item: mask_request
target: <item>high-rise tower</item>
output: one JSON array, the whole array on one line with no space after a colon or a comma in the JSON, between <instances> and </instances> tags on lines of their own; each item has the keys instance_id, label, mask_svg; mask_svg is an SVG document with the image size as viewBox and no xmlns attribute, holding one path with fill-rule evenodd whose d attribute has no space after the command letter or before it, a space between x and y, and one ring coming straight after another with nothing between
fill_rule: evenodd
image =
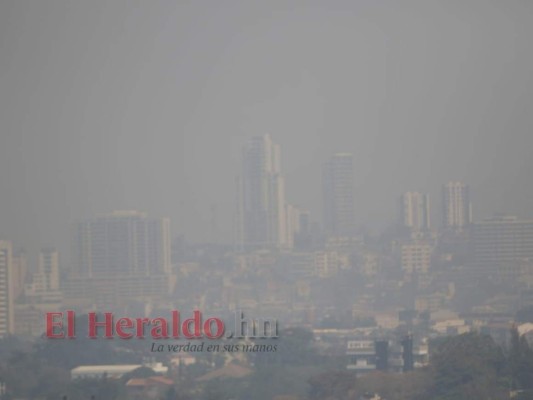
<instances>
[{"instance_id":1,"label":"high-rise tower","mask_svg":"<svg viewBox=\"0 0 533 400\"><path fill-rule=\"evenodd\" d=\"M136 211L118 211L75 223L73 227L73 273L78 276L94 277L103 276L117 276L163 274L170 272L170 223L168 219L159 219L149 218L143 213Z\"/></svg>"},{"instance_id":2,"label":"high-rise tower","mask_svg":"<svg viewBox=\"0 0 533 400\"><path fill-rule=\"evenodd\" d=\"M281 173L281 166L280 147L272 141L269 135L251 138L244 147L242 153L242 175L240 180L239 197L239 242L243 248L258 248L287 247L290 242L288 237L284 183L283 177Z\"/></svg>"},{"instance_id":3,"label":"high-rise tower","mask_svg":"<svg viewBox=\"0 0 533 400\"><path fill-rule=\"evenodd\" d=\"M115 312L124 312L134 302L150 303L168 300L167 296L173 292L176 282L176 275L171 272L170 221L165 218L149 218L146 214L136 211L116 211L111 213L78 222L73 225L72 269L65 277L61 286L65 304L74 304L85 307L113 305Z\"/></svg>"},{"instance_id":4,"label":"high-rise tower","mask_svg":"<svg viewBox=\"0 0 533 400\"><path fill-rule=\"evenodd\" d=\"M442 192L443 212L443 228L450 229L457 231L462 231L467 226L472 223L472 208L471 204L469 186L461 182L449 182L443 186Z\"/></svg>"},{"instance_id":5,"label":"high-rise tower","mask_svg":"<svg viewBox=\"0 0 533 400\"><path fill-rule=\"evenodd\" d=\"M53 248L44 248L39 252L38 272L33 279L39 277L41 289L43 291L55 291L59 290L60 279L59 272L59 254L57 250Z\"/></svg>"},{"instance_id":6,"label":"high-rise tower","mask_svg":"<svg viewBox=\"0 0 533 400\"><path fill-rule=\"evenodd\" d=\"M413 231L426 231L430 229L430 206L429 195L417 192L406 192L401 195L398 204L398 221L401 226L409 228Z\"/></svg>"},{"instance_id":7,"label":"high-rise tower","mask_svg":"<svg viewBox=\"0 0 533 400\"><path fill-rule=\"evenodd\" d=\"M346 153L337 153L330 158L323 166L323 183L324 227L327 234L335 236L348 236L354 233L354 191L353 187L354 183L353 160L352 154Z\"/></svg>"}]
</instances>

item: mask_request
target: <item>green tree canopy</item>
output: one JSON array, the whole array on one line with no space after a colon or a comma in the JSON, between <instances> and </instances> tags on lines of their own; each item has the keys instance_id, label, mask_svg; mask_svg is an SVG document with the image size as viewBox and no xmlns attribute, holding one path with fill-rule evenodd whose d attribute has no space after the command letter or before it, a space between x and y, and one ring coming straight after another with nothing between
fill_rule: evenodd
<instances>
[{"instance_id":1,"label":"green tree canopy","mask_svg":"<svg viewBox=\"0 0 533 400\"><path fill-rule=\"evenodd\" d=\"M502 349L496 345L490 336L473 333L468 333L457 336L446 338L436 349L431 359L433 380L429 395L434 399L449 399L464 400L476 398L481 399L500 399L508 388L506 387L505 374L506 361Z\"/></svg>"}]
</instances>

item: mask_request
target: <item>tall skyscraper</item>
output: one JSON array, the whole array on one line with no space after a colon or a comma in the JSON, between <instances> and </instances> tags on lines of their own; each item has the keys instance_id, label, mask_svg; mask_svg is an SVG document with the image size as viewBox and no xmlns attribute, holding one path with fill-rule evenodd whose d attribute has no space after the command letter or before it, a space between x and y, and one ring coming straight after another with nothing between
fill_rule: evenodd
<instances>
[{"instance_id":1,"label":"tall skyscraper","mask_svg":"<svg viewBox=\"0 0 533 400\"><path fill-rule=\"evenodd\" d=\"M60 277L59 276L59 254L57 250L53 248L45 248L40 251L39 256L38 273L34 277L34 282L37 278L39 283L38 286L41 291L55 291L59 290Z\"/></svg>"},{"instance_id":2,"label":"tall skyscraper","mask_svg":"<svg viewBox=\"0 0 533 400\"><path fill-rule=\"evenodd\" d=\"M354 183L353 160L352 154L344 153L337 153L330 158L323 166L323 187L324 225L326 233L333 236L348 236L354 233Z\"/></svg>"},{"instance_id":3,"label":"tall skyscraper","mask_svg":"<svg viewBox=\"0 0 533 400\"><path fill-rule=\"evenodd\" d=\"M469 186L460 182L449 182L444 185L442 191L443 213L443 227L457 231L461 231L472 222L472 209L470 197Z\"/></svg>"},{"instance_id":4,"label":"tall skyscraper","mask_svg":"<svg viewBox=\"0 0 533 400\"><path fill-rule=\"evenodd\" d=\"M123 276L161 274L169 273L171 268L170 255L170 223L168 219L159 219L149 218L143 213L136 211L117 211L112 213L75 223L72 228L73 248L72 273L76 276L94 277L103 276Z\"/></svg>"},{"instance_id":5,"label":"tall skyscraper","mask_svg":"<svg viewBox=\"0 0 533 400\"><path fill-rule=\"evenodd\" d=\"M29 273L28 269L28 265L26 252L22 249L14 252L12 257L13 285L13 297L15 300L22 294L24 290L24 286Z\"/></svg>"},{"instance_id":6,"label":"tall skyscraper","mask_svg":"<svg viewBox=\"0 0 533 400\"><path fill-rule=\"evenodd\" d=\"M430 206L429 195L416 192L406 192L400 196L398 203L398 219L401 226L409 228L413 231L426 231L430 229Z\"/></svg>"},{"instance_id":7,"label":"tall skyscraper","mask_svg":"<svg viewBox=\"0 0 533 400\"><path fill-rule=\"evenodd\" d=\"M239 225L238 240L243 248L275 248L286 247L291 245L288 236L284 182L281 172L281 164L280 147L272 141L269 135L251 138L243 148L242 157L242 174L239 191Z\"/></svg>"},{"instance_id":8,"label":"tall skyscraper","mask_svg":"<svg viewBox=\"0 0 533 400\"><path fill-rule=\"evenodd\" d=\"M11 242L2 240L0 243L0 337L3 337L14 332L14 304L13 281L12 258L12 246Z\"/></svg>"}]
</instances>

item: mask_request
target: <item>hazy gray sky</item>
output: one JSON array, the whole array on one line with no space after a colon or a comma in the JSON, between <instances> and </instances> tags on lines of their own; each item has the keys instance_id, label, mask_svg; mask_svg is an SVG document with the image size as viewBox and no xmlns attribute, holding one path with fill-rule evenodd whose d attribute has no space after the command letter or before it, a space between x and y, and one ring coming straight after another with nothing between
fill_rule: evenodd
<instances>
[{"instance_id":1,"label":"hazy gray sky","mask_svg":"<svg viewBox=\"0 0 533 400\"><path fill-rule=\"evenodd\" d=\"M449 180L463 180L472 186L475 220L502 211L532 217L533 128L533 2L527 1L232 1L108 1L0 0L0 236L36 251L42 245L68 246L68 227L71 220L117 209L141 209L155 216L171 216L173 233L184 232L192 241L208 238L211 205L216 204L220 237L228 237L234 206L234 176L239 173L239 150L246 137L268 133L281 145L289 201L309 208L317 220L321 213L320 165L333 151L354 152L356 172L356 207L358 221L382 223L393 217L395 196L406 190L430 191L434 210L440 211L440 185Z\"/></svg>"}]
</instances>

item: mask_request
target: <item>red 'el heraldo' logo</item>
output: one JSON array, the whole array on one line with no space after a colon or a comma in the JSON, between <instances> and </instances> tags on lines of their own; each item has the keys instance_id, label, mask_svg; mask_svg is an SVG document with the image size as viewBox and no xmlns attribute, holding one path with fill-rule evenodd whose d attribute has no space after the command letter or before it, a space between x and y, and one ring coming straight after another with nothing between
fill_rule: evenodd
<instances>
[{"instance_id":1,"label":"red 'el heraldo' logo","mask_svg":"<svg viewBox=\"0 0 533 400\"><path fill-rule=\"evenodd\" d=\"M193 316L182 321L179 310L172 310L170 319L161 317L151 318L135 318L125 317L115 318L114 313L107 312L100 314L93 312L88 313L88 328L87 337L94 339L100 337L111 339L117 337L123 339L144 338L148 330L151 339L177 339L181 338L190 339L202 338L213 339L219 339L224 335L225 327L224 323L221 319L214 317L209 318L203 321L201 312L197 310L193 312ZM72 339L76 338L75 312L70 310L65 312L46 312L46 337L52 339ZM99 336L99 331L104 334Z\"/></svg>"}]
</instances>

